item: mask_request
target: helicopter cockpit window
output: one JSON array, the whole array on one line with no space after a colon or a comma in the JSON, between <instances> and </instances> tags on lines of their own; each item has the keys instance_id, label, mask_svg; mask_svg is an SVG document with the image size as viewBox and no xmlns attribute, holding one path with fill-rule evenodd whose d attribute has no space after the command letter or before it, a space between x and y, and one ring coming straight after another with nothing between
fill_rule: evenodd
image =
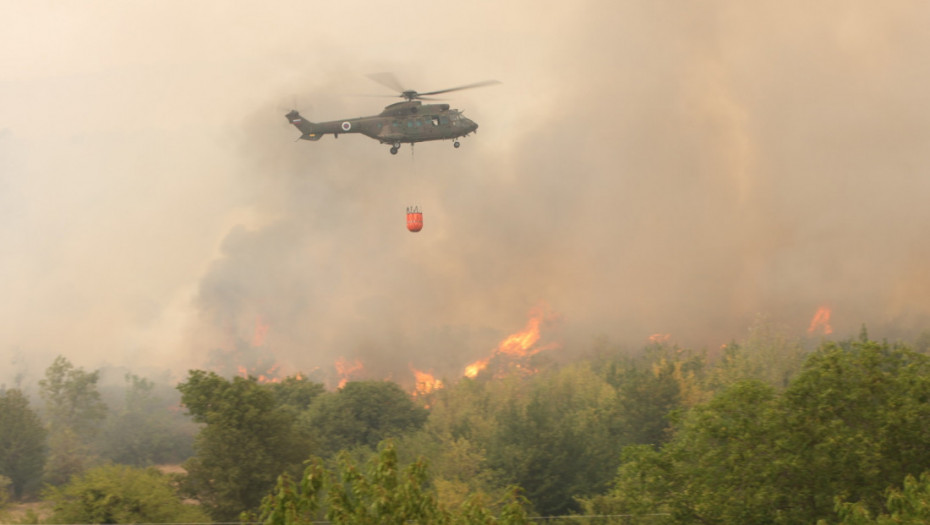
<instances>
[{"instance_id":1,"label":"helicopter cockpit window","mask_svg":"<svg viewBox=\"0 0 930 525\"><path fill-rule=\"evenodd\" d=\"M449 124L449 118L445 116L441 116L440 118L440 122L442 125L446 125Z\"/></svg>"},{"instance_id":2,"label":"helicopter cockpit window","mask_svg":"<svg viewBox=\"0 0 930 525\"><path fill-rule=\"evenodd\" d=\"M440 118L437 116L433 116L431 120L433 126L438 126L440 123Z\"/></svg>"}]
</instances>

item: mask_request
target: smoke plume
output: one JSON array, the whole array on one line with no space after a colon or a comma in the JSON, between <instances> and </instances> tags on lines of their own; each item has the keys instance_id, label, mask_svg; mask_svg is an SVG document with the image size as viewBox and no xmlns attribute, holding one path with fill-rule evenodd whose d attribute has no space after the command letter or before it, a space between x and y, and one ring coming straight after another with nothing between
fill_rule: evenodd
<instances>
[{"instance_id":1,"label":"smoke plume","mask_svg":"<svg viewBox=\"0 0 930 525\"><path fill-rule=\"evenodd\" d=\"M377 377L407 378L411 366L453 377L526 323L528 311L543 307L552 314L543 336L561 340L559 352L581 351L599 336L636 348L658 332L685 346L713 348L743 336L761 313L804 334L820 307L830 308L833 336L849 336L866 322L873 337L910 337L925 328L930 310L928 258L930 109L927 23L930 7L920 1L880 5L864 1L792 2L534 2L407 5L401 17L393 5L295 3L275 7L174 3L0 8L0 56L10 71L0 84L0 278L5 296L0 315L0 344L12 358L7 383L24 370L35 377L60 352L82 366L112 364L173 369L208 366L234 373L238 365L312 374L331 381L336 359L360 360ZM493 78L502 85L450 94L449 102L481 126L457 151L447 142L404 145L397 156L359 134L295 144L298 134L282 116L295 105L311 121L376 114L392 100L348 95L391 94L364 75L390 70L410 88L424 92ZM404 210L411 204L424 209L424 230L413 235L404 228Z\"/></svg>"}]
</instances>

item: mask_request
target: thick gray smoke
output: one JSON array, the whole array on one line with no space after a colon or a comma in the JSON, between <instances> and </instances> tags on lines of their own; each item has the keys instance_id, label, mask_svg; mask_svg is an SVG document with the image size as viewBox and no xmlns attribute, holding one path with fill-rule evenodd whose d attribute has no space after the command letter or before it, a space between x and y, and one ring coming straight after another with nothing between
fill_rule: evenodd
<instances>
[{"instance_id":1,"label":"thick gray smoke","mask_svg":"<svg viewBox=\"0 0 930 525\"><path fill-rule=\"evenodd\" d=\"M376 375L408 380L411 366L452 377L524 325L531 309L541 307L559 321L544 325L544 337L573 353L602 335L635 348L657 332L684 346L712 347L741 337L761 313L803 334L818 307L830 307L836 336L851 335L865 322L875 337L910 337L927 326L930 303L927 242L930 152L930 66L925 59L930 8L924 2L712 3L579 1L408 5L402 18L391 5L294 3L279 9L161 3L149 6L82 5L77 13L62 6L2 17L2 59L13 66L0 87L0 154L0 278L4 291L0 345L19 361L9 366L36 375L60 352L81 365L167 366L181 374L188 367L300 370L331 381L334 361L359 359ZM482 126L458 151L448 143L426 143L391 157L386 147L358 135L301 143L282 115L295 103L310 120L326 120L376 113L391 100L344 95L389 93L363 76L391 70L409 87L423 92L496 77L503 85L453 94L449 101ZM414 203L424 208L425 227L419 235L406 232L403 210ZM32 20L46 27L41 36L25 31Z\"/></svg>"}]
</instances>

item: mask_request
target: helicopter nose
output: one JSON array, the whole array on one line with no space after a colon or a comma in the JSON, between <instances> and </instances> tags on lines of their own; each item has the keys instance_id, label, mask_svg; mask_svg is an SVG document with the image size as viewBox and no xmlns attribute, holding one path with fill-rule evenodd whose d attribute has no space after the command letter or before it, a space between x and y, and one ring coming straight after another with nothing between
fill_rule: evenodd
<instances>
[{"instance_id":1,"label":"helicopter nose","mask_svg":"<svg viewBox=\"0 0 930 525\"><path fill-rule=\"evenodd\" d=\"M467 122L467 129L471 132L475 132L478 127L477 123L468 119Z\"/></svg>"}]
</instances>

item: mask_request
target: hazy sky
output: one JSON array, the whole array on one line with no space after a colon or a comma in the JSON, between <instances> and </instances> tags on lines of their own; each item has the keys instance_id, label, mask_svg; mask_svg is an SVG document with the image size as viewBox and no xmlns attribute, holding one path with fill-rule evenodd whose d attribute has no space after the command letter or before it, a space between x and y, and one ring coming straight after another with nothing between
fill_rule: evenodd
<instances>
[{"instance_id":1,"label":"hazy sky","mask_svg":"<svg viewBox=\"0 0 930 525\"><path fill-rule=\"evenodd\" d=\"M874 337L908 336L926 328L930 309L930 32L930 4L924 1L720 2L645 1L283 2L83 1L0 1L0 383L23 371L36 378L58 353L85 367L170 368L179 378L191 367L233 368L241 360L277 362L286 371L329 371L337 358L360 359L379 375L400 378L411 366L453 376L524 324L532 308L546 309L545 339L571 354L601 337L635 348L657 332L684 346L711 347L742 337L759 314L803 334L818 307L829 306L836 335L847 336L866 323ZM315 121L374 114L393 100L351 95L391 93L365 75L392 71L406 86L423 92L494 78L502 85L450 94L448 102L481 125L456 151L449 142L425 143L391 157L386 146L356 134L302 143L283 115L293 106ZM404 209L414 203L424 208L425 228L417 235L405 231Z\"/></svg>"}]
</instances>

